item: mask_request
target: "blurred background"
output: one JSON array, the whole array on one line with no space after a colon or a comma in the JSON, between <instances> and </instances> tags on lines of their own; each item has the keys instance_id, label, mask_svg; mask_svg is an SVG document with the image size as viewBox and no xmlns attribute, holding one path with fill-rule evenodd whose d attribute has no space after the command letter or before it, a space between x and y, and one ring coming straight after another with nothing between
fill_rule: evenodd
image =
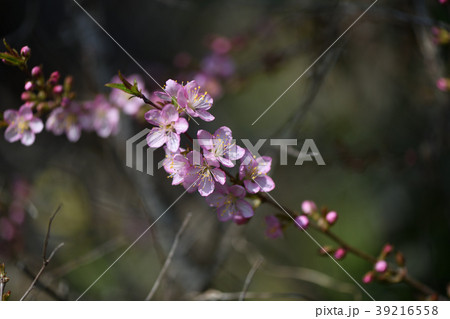
<instances>
[{"instance_id":1,"label":"blurred background","mask_svg":"<svg viewBox=\"0 0 450 319\"><path fill-rule=\"evenodd\" d=\"M300 150L304 140L313 138L325 162L325 167L310 161L295 167L296 156L288 156L288 166L279 166L279 148L265 143L260 153L275 157L271 174L277 186L271 193L276 200L297 211L306 198L339 213L339 221L333 230L348 242L376 257L387 241L404 253L410 274L445 295L449 281L450 207L450 114L448 93L436 88L437 79L448 76L449 47L437 43L432 27L448 30L449 5L430 0L380 1L296 83L258 122L251 124L370 5L370 1L267 0L249 1L134 0L130 1L78 1L162 86L169 77L180 82L196 79L214 98L215 122L201 123L208 132L226 124L237 139L284 138L299 139L291 153ZM162 169L150 176L125 166L125 141L149 125L122 114L119 133L106 139L84 132L77 144L43 131L30 148L0 138L0 260L6 264L12 300L19 300L42 264L42 247L49 218L60 204L64 205L53 223L49 248L64 242L28 299L37 300L75 300L185 189L172 186ZM248 225L219 222L215 213L197 193L184 195L82 298L86 300L144 300L161 269L179 227L188 212L193 214L155 300L237 299L252 266L259 257L264 261L249 286L247 300L365 300L369 299L334 262L318 253L318 248L305 234L290 226L281 239L266 238L264 216L276 213L271 206L262 205ZM0 36L18 49L27 44L33 50L29 66L42 65L46 74L58 70L63 76L74 75L74 90L80 100L92 100L97 93L109 95L111 90L104 86L120 70L124 75L141 74L148 92L159 88L72 0L0 1ZM2 64L0 68L0 111L20 108L20 97L26 79L20 71ZM403 284L372 283L364 287L377 300L413 300L421 297L415 290ZM372 267L368 262L349 255L339 263L359 281ZM311 230L311 234L323 245L335 245L327 238Z\"/></svg>"}]
</instances>

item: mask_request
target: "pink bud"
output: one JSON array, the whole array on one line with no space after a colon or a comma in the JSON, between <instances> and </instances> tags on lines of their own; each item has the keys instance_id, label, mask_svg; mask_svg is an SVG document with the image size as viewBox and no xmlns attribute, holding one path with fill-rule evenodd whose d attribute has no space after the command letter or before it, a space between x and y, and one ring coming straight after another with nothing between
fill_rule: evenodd
<instances>
[{"instance_id":1,"label":"pink bud","mask_svg":"<svg viewBox=\"0 0 450 319\"><path fill-rule=\"evenodd\" d=\"M25 46L21 48L20 54L25 57L29 57L31 53L31 49L27 46Z\"/></svg>"},{"instance_id":2,"label":"pink bud","mask_svg":"<svg viewBox=\"0 0 450 319\"><path fill-rule=\"evenodd\" d=\"M51 73L49 80L50 83L54 85L59 81L60 75L58 71L53 71L55 72Z\"/></svg>"},{"instance_id":3,"label":"pink bud","mask_svg":"<svg viewBox=\"0 0 450 319\"><path fill-rule=\"evenodd\" d=\"M53 88L53 92L56 94L61 94L63 90L63 89L62 85L58 85Z\"/></svg>"},{"instance_id":4,"label":"pink bud","mask_svg":"<svg viewBox=\"0 0 450 319\"><path fill-rule=\"evenodd\" d=\"M337 260L339 260L343 259L346 255L347 252L346 249L342 248L339 248L335 251L334 256Z\"/></svg>"},{"instance_id":5,"label":"pink bud","mask_svg":"<svg viewBox=\"0 0 450 319\"><path fill-rule=\"evenodd\" d=\"M242 216L239 215L235 215L233 219L234 223L238 225L240 225L247 224L251 218L246 218Z\"/></svg>"},{"instance_id":6,"label":"pink bud","mask_svg":"<svg viewBox=\"0 0 450 319\"><path fill-rule=\"evenodd\" d=\"M365 274L362 281L363 281L363 283L367 284L373 281L374 277L374 276L373 272L369 272Z\"/></svg>"},{"instance_id":7,"label":"pink bud","mask_svg":"<svg viewBox=\"0 0 450 319\"><path fill-rule=\"evenodd\" d=\"M440 3L443 4L447 2L447 0L439 0Z\"/></svg>"},{"instance_id":8,"label":"pink bud","mask_svg":"<svg viewBox=\"0 0 450 319\"><path fill-rule=\"evenodd\" d=\"M316 204L312 201L308 200L305 201L304 200L301 206L303 212L308 215L317 210Z\"/></svg>"},{"instance_id":9,"label":"pink bud","mask_svg":"<svg viewBox=\"0 0 450 319\"><path fill-rule=\"evenodd\" d=\"M31 73L33 77L37 77L41 74L42 70L41 67L37 66L36 66L32 68Z\"/></svg>"},{"instance_id":10,"label":"pink bud","mask_svg":"<svg viewBox=\"0 0 450 319\"><path fill-rule=\"evenodd\" d=\"M385 260L381 260L379 261L375 264L374 268L377 272L382 273L386 271L388 266L386 261Z\"/></svg>"},{"instance_id":11,"label":"pink bud","mask_svg":"<svg viewBox=\"0 0 450 319\"><path fill-rule=\"evenodd\" d=\"M295 222L297 226L298 227L303 230L307 228L309 224L309 219L304 215L300 215L295 218Z\"/></svg>"},{"instance_id":12,"label":"pink bud","mask_svg":"<svg viewBox=\"0 0 450 319\"><path fill-rule=\"evenodd\" d=\"M31 99L31 94L28 92L24 92L21 94L21 98L23 101L27 101Z\"/></svg>"},{"instance_id":13,"label":"pink bud","mask_svg":"<svg viewBox=\"0 0 450 319\"><path fill-rule=\"evenodd\" d=\"M33 89L33 83L30 81L28 81L26 82L24 87L26 91L29 91Z\"/></svg>"},{"instance_id":14,"label":"pink bud","mask_svg":"<svg viewBox=\"0 0 450 319\"><path fill-rule=\"evenodd\" d=\"M444 92L448 90L448 86L447 79L443 78L441 78L437 80L436 85L439 90L444 91Z\"/></svg>"},{"instance_id":15,"label":"pink bud","mask_svg":"<svg viewBox=\"0 0 450 319\"><path fill-rule=\"evenodd\" d=\"M331 211L327 213L326 218L327 222L332 225L333 224L335 223L338 217L338 215L335 211Z\"/></svg>"},{"instance_id":16,"label":"pink bud","mask_svg":"<svg viewBox=\"0 0 450 319\"><path fill-rule=\"evenodd\" d=\"M383 254L387 255L388 254L392 252L393 248L393 246L389 244L386 244L383 249Z\"/></svg>"}]
</instances>

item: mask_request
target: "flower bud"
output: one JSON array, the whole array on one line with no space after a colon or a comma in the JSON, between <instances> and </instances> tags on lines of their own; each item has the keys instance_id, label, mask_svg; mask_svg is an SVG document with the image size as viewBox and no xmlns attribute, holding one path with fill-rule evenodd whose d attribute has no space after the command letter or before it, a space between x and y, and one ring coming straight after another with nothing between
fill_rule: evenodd
<instances>
[{"instance_id":1,"label":"flower bud","mask_svg":"<svg viewBox=\"0 0 450 319\"><path fill-rule=\"evenodd\" d=\"M298 227L303 230L307 228L309 224L309 219L304 215L300 215L295 218L295 222L297 226Z\"/></svg>"},{"instance_id":2,"label":"flower bud","mask_svg":"<svg viewBox=\"0 0 450 319\"><path fill-rule=\"evenodd\" d=\"M42 71L41 67L37 66L36 66L32 68L31 73L33 77L38 77L42 72Z\"/></svg>"},{"instance_id":3,"label":"flower bud","mask_svg":"<svg viewBox=\"0 0 450 319\"><path fill-rule=\"evenodd\" d=\"M49 81L50 84L54 85L59 81L60 77L60 75L58 71L54 71L50 76Z\"/></svg>"},{"instance_id":4,"label":"flower bud","mask_svg":"<svg viewBox=\"0 0 450 319\"><path fill-rule=\"evenodd\" d=\"M332 253L333 249L332 247L328 246L324 246L319 249L319 254L322 255L326 255Z\"/></svg>"},{"instance_id":5,"label":"flower bud","mask_svg":"<svg viewBox=\"0 0 450 319\"><path fill-rule=\"evenodd\" d=\"M380 272L378 273L383 273L387 270L388 266L387 262L384 260L380 260L378 261L377 261L374 267L375 271Z\"/></svg>"},{"instance_id":6,"label":"flower bud","mask_svg":"<svg viewBox=\"0 0 450 319\"><path fill-rule=\"evenodd\" d=\"M386 256L387 255L393 251L393 246L389 244L386 244L383 248L382 254Z\"/></svg>"},{"instance_id":7,"label":"flower bud","mask_svg":"<svg viewBox=\"0 0 450 319\"><path fill-rule=\"evenodd\" d=\"M369 272L364 275L363 280L362 278L363 283L367 284L373 281L374 277L374 273L371 271Z\"/></svg>"},{"instance_id":8,"label":"flower bud","mask_svg":"<svg viewBox=\"0 0 450 319\"><path fill-rule=\"evenodd\" d=\"M27 46L25 46L21 48L20 53L23 57L27 57L26 58L30 56L31 52L31 49Z\"/></svg>"},{"instance_id":9,"label":"flower bud","mask_svg":"<svg viewBox=\"0 0 450 319\"><path fill-rule=\"evenodd\" d=\"M312 201L308 200L305 201L304 200L301 206L303 212L308 215L312 214L313 212L317 210L316 204Z\"/></svg>"},{"instance_id":10,"label":"flower bud","mask_svg":"<svg viewBox=\"0 0 450 319\"><path fill-rule=\"evenodd\" d=\"M397 264L401 267L403 267L405 264L405 260L404 256L401 252L397 252L396 256L395 257Z\"/></svg>"},{"instance_id":11,"label":"flower bud","mask_svg":"<svg viewBox=\"0 0 450 319\"><path fill-rule=\"evenodd\" d=\"M331 225L333 225L336 221L338 217L338 215L335 211L331 211L329 212L328 212L325 218L326 218L327 222Z\"/></svg>"},{"instance_id":12,"label":"flower bud","mask_svg":"<svg viewBox=\"0 0 450 319\"><path fill-rule=\"evenodd\" d=\"M251 218L246 218L242 216L238 215L235 215L233 218L234 223L238 225L240 225L247 224Z\"/></svg>"},{"instance_id":13,"label":"flower bud","mask_svg":"<svg viewBox=\"0 0 450 319\"><path fill-rule=\"evenodd\" d=\"M27 81L25 84L24 89L27 91L29 91L33 89L33 83L31 81Z\"/></svg>"},{"instance_id":14,"label":"flower bud","mask_svg":"<svg viewBox=\"0 0 450 319\"><path fill-rule=\"evenodd\" d=\"M53 93L57 94L61 94L63 92L63 88L62 85L58 85L53 88Z\"/></svg>"},{"instance_id":15,"label":"flower bud","mask_svg":"<svg viewBox=\"0 0 450 319\"><path fill-rule=\"evenodd\" d=\"M24 101L28 101L31 100L32 96L32 94L31 93L26 91L27 92L23 92L21 95L21 99Z\"/></svg>"},{"instance_id":16,"label":"flower bud","mask_svg":"<svg viewBox=\"0 0 450 319\"><path fill-rule=\"evenodd\" d=\"M345 249L341 247L342 248L339 248L335 251L334 256L337 260L339 260L343 259L346 255L347 252L346 249Z\"/></svg>"}]
</instances>

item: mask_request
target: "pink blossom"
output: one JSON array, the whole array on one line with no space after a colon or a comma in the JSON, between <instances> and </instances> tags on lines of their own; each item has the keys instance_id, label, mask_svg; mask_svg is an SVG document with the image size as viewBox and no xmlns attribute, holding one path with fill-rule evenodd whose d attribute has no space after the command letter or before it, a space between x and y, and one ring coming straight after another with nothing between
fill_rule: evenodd
<instances>
[{"instance_id":1,"label":"pink blossom","mask_svg":"<svg viewBox=\"0 0 450 319\"><path fill-rule=\"evenodd\" d=\"M217 213L219 221L225 221L233 219L237 216L240 216L246 218L251 218L254 214L252 206L245 200L244 200L246 193L245 189L239 185L231 185L233 186L221 185L220 184L215 186L215 191L205 198L207 202L210 206L217 208Z\"/></svg>"},{"instance_id":2,"label":"pink blossom","mask_svg":"<svg viewBox=\"0 0 450 319\"><path fill-rule=\"evenodd\" d=\"M215 77L202 72L199 73L198 73L194 76L194 80L206 91L212 96L210 97L216 98L220 97L222 95L223 91L221 83Z\"/></svg>"},{"instance_id":3,"label":"pink blossom","mask_svg":"<svg viewBox=\"0 0 450 319\"><path fill-rule=\"evenodd\" d=\"M100 137L104 138L108 137L117 133L119 124L120 116L119 110L110 103L103 95L99 94L94 100L85 103L85 113L81 116L82 122L82 127L87 130L95 130Z\"/></svg>"},{"instance_id":4,"label":"pink blossom","mask_svg":"<svg viewBox=\"0 0 450 319\"><path fill-rule=\"evenodd\" d=\"M295 222L296 226L302 230L305 230L309 225L309 221L308 217L304 215L300 215L295 218Z\"/></svg>"},{"instance_id":5,"label":"pink blossom","mask_svg":"<svg viewBox=\"0 0 450 319\"><path fill-rule=\"evenodd\" d=\"M190 152L187 156L190 165L186 172L184 179L183 186L188 189L189 192L195 191L197 188L201 196L207 196L214 192L215 188L215 182L216 182L222 185L225 184L226 176L224 172L220 169L216 163L210 161L202 156L199 152L194 150Z\"/></svg>"},{"instance_id":6,"label":"pink blossom","mask_svg":"<svg viewBox=\"0 0 450 319\"><path fill-rule=\"evenodd\" d=\"M27 91L29 91L33 89L33 83L31 81L27 81L25 84L24 89Z\"/></svg>"},{"instance_id":7,"label":"pink blossom","mask_svg":"<svg viewBox=\"0 0 450 319\"><path fill-rule=\"evenodd\" d=\"M220 36L218 36L212 41L211 45L211 49L216 53L221 54L225 54L229 52L231 50L232 46L231 42L228 38Z\"/></svg>"},{"instance_id":8,"label":"pink blossom","mask_svg":"<svg viewBox=\"0 0 450 319\"><path fill-rule=\"evenodd\" d=\"M315 211L317 211L317 207L315 203L313 201L307 200L305 201L303 201L301 207L303 212L308 215L312 214Z\"/></svg>"},{"instance_id":9,"label":"pink blossom","mask_svg":"<svg viewBox=\"0 0 450 319\"><path fill-rule=\"evenodd\" d=\"M190 81L185 86L178 90L177 95L177 101L180 106L186 113L192 117L199 117L203 120L208 122L213 121L215 117L208 112L212 105L213 99L206 92L202 94L200 92L200 86L194 81Z\"/></svg>"},{"instance_id":10,"label":"pink blossom","mask_svg":"<svg viewBox=\"0 0 450 319\"><path fill-rule=\"evenodd\" d=\"M239 169L239 179L244 181L244 185L248 192L254 194L260 191L265 192L269 192L275 188L275 184L273 180L267 174L271 168L271 163L272 159L268 156L264 156L257 158L252 157L248 151L245 156L242 158L242 162Z\"/></svg>"},{"instance_id":11,"label":"pink blossom","mask_svg":"<svg viewBox=\"0 0 450 319\"><path fill-rule=\"evenodd\" d=\"M265 217L265 221L267 226L266 229L265 233L267 237L272 238L278 238L283 236L283 234L281 224L279 220L276 216L270 215Z\"/></svg>"},{"instance_id":12,"label":"pink blossom","mask_svg":"<svg viewBox=\"0 0 450 319\"><path fill-rule=\"evenodd\" d=\"M227 167L232 167L236 164L232 162L243 157L245 153L245 150L236 144L232 137L232 131L228 127L224 126L215 131L214 135L212 135L208 132L204 130L199 130L197 134L198 140L200 145L203 149L205 158L218 165L220 163Z\"/></svg>"},{"instance_id":13,"label":"pink blossom","mask_svg":"<svg viewBox=\"0 0 450 319\"><path fill-rule=\"evenodd\" d=\"M378 273L383 273L387 270L388 266L387 262L384 260L380 260L378 261L377 261L374 267L375 271L380 272Z\"/></svg>"},{"instance_id":14,"label":"pink blossom","mask_svg":"<svg viewBox=\"0 0 450 319\"><path fill-rule=\"evenodd\" d=\"M43 124L42 120L34 116L33 115L32 108L28 104L24 104L18 111L14 110L6 110L4 113L4 119L9 125L4 134L6 140L11 143L20 140L23 145L29 146L33 144L35 140L35 134L40 133L43 129Z\"/></svg>"},{"instance_id":15,"label":"pink blossom","mask_svg":"<svg viewBox=\"0 0 450 319\"><path fill-rule=\"evenodd\" d=\"M179 134L186 132L188 128L188 124L187 120L179 116L179 114L174 105L170 104L166 104L162 110L152 109L145 114L145 118L150 124L157 125L149 133L147 137L147 142L150 147L157 148L165 144L170 151L176 152L180 144L180 138Z\"/></svg>"},{"instance_id":16,"label":"pink blossom","mask_svg":"<svg viewBox=\"0 0 450 319\"><path fill-rule=\"evenodd\" d=\"M74 102L70 102L69 104L57 108L52 111L49 116L46 123L46 129L56 135L61 135L65 133L69 141L74 142L78 141L80 139L82 130L82 109L80 105Z\"/></svg>"},{"instance_id":17,"label":"pink blossom","mask_svg":"<svg viewBox=\"0 0 450 319\"><path fill-rule=\"evenodd\" d=\"M330 225L334 224L336 221L338 217L338 215L335 211L331 211L327 213L325 218Z\"/></svg>"},{"instance_id":18,"label":"pink blossom","mask_svg":"<svg viewBox=\"0 0 450 319\"><path fill-rule=\"evenodd\" d=\"M166 156L163 162L163 166L167 173L170 173L169 178L172 178L172 185L177 185L181 184L184 180L184 178L189 167L189 162L187 158L180 153L185 150L180 148L175 152L171 152L166 146L165 148Z\"/></svg>"},{"instance_id":19,"label":"pink blossom","mask_svg":"<svg viewBox=\"0 0 450 319\"><path fill-rule=\"evenodd\" d=\"M112 90L110 95L108 99L118 107L123 110L124 113L128 115L135 115L145 103L139 98L136 98L129 94L120 90ZM144 95L149 96L149 94L146 90L144 86L144 82L142 78L138 75L133 74L125 78L132 83L136 80L139 89ZM118 76L115 76L111 81L113 83L121 82Z\"/></svg>"}]
</instances>

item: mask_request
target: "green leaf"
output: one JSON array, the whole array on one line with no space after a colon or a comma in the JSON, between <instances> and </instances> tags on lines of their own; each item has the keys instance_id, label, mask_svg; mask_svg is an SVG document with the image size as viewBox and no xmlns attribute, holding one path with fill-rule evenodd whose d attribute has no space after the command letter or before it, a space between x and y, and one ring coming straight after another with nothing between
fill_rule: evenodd
<instances>
[{"instance_id":1,"label":"green leaf","mask_svg":"<svg viewBox=\"0 0 450 319\"><path fill-rule=\"evenodd\" d=\"M113 88L118 89L132 95L134 95L133 91L127 88L124 84L118 83L108 83L104 85L111 88Z\"/></svg>"}]
</instances>

